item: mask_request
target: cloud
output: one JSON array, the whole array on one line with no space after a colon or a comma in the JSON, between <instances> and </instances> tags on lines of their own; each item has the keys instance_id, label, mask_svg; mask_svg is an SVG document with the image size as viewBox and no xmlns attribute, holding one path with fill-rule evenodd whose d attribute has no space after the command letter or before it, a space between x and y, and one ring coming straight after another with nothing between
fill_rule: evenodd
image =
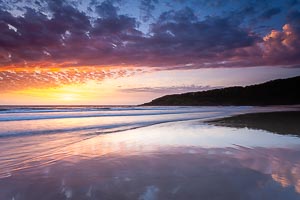
<instances>
[{"instance_id":1,"label":"cloud","mask_svg":"<svg viewBox=\"0 0 300 200\"><path fill-rule=\"evenodd\" d=\"M179 86L161 87L142 87L132 88L120 89L120 91L124 92L143 93L155 93L166 94L170 93L171 94L176 93L180 93L198 91L202 91L206 90L215 89L219 87L206 86L188 85L182 85L184 86Z\"/></svg>"},{"instance_id":2,"label":"cloud","mask_svg":"<svg viewBox=\"0 0 300 200\"><path fill-rule=\"evenodd\" d=\"M249 6L236 15L215 15L200 17L195 14L195 10L188 7L165 11L151 21L149 33L142 32L139 28L140 22L136 16L129 16L125 14L120 14L119 1L112 1L106 0L101 3L93 2L89 4L89 10L95 12L89 15L71 1L47 0L33 6L23 6L21 14L16 14L5 6L0 7L0 67L10 68L10 70L23 67L32 68L38 67L47 69L52 68L97 67L101 69L105 67L119 67L120 69L128 67L149 67L158 70L209 68L218 67L284 66L299 66L300 62L300 45L299 10L289 10L283 30L273 30L263 36L257 33L243 23L243 16L254 13L254 7ZM149 16L159 1L152 0L150 1L141 1L142 10ZM282 9L276 7L266 10L261 16L267 19L279 13ZM6 76L2 74L2 83Z\"/></svg>"},{"instance_id":3,"label":"cloud","mask_svg":"<svg viewBox=\"0 0 300 200\"><path fill-rule=\"evenodd\" d=\"M262 19L269 19L273 17L273 16L278 14L282 11L281 10L280 8L271 8L267 10L262 13L260 17Z\"/></svg>"},{"instance_id":4,"label":"cloud","mask_svg":"<svg viewBox=\"0 0 300 200\"><path fill-rule=\"evenodd\" d=\"M240 28L228 18L213 17L209 17L202 21L199 21L191 9L187 8L177 11L170 11L162 13L157 22L152 24L150 35L147 36L137 29L138 23L136 19L125 15L117 15L117 8L107 1L104 2L96 7L97 12L102 16L92 21L85 13L79 11L68 4L63 4L59 1L55 1L49 4L49 8L52 13L52 18L49 19L45 14L28 8L23 16L15 17L6 11L1 11L0 16L2 20L1 27L2 27L0 43L2 48L1 55L6 58L0 64L3 66L9 65L28 64L40 61L46 61L59 64L67 61L75 63L76 66L93 65L97 65L101 66L108 65L119 65L150 66L154 67L161 66L169 66L194 62L202 65L204 61L213 58L218 59L218 54L223 51L251 45L258 39L256 35L250 35L247 31ZM11 25L15 30L10 29Z\"/></svg>"},{"instance_id":5,"label":"cloud","mask_svg":"<svg viewBox=\"0 0 300 200\"><path fill-rule=\"evenodd\" d=\"M78 69L79 68L31 68L30 69L22 68L11 70L13 69L5 69L0 71L0 92L4 92L12 90L20 90L32 88L40 88L59 87L63 85L76 84L84 84L90 81L94 81L99 82L105 79L110 79L115 78L132 76L138 73L143 73L142 69L125 68L121 69L117 68L100 68L86 67Z\"/></svg>"},{"instance_id":6,"label":"cloud","mask_svg":"<svg viewBox=\"0 0 300 200\"><path fill-rule=\"evenodd\" d=\"M105 0L107 1L102 2L101 4L96 6L96 11L99 15L100 16L104 18L113 18L117 17L117 12L118 8L113 5L111 1Z\"/></svg>"},{"instance_id":7,"label":"cloud","mask_svg":"<svg viewBox=\"0 0 300 200\"><path fill-rule=\"evenodd\" d=\"M285 24L282 29L282 31L280 31L272 30L270 34L266 35L263 39L264 39L264 50L263 54L264 58L267 62L271 64L282 63L288 64L291 63L295 63L295 64L300 62L300 29L292 24Z\"/></svg>"},{"instance_id":8,"label":"cloud","mask_svg":"<svg viewBox=\"0 0 300 200\"><path fill-rule=\"evenodd\" d=\"M141 0L140 4L140 8L142 13L142 18L143 22L147 22L148 21L152 18L154 18L152 14L152 13L155 9L155 7L158 2L158 0Z\"/></svg>"},{"instance_id":9,"label":"cloud","mask_svg":"<svg viewBox=\"0 0 300 200\"><path fill-rule=\"evenodd\" d=\"M229 18L213 17L208 17L200 22L190 8L186 8L182 10L166 12L161 15L157 23L152 25L152 30L153 36L144 41L143 48L150 55L152 60L155 58L158 62L152 65L174 65L192 63L196 63L198 66L205 67L205 63L208 63L214 60L218 62L228 58L221 56L221 53L233 49L245 47L253 45L260 37L250 33L246 30L239 28L239 24Z\"/></svg>"},{"instance_id":10,"label":"cloud","mask_svg":"<svg viewBox=\"0 0 300 200\"><path fill-rule=\"evenodd\" d=\"M187 7L182 9L163 12L156 21L151 24L150 32L146 35L138 29L139 23L136 18L118 14L118 8L110 1L105 1L95 6L95 10L99 16L93 19L85 13L80 11L68 3L56 0L48 2L48 8L52 15L52 18L37 10L27 8L23 16L14 16L3 9L0 13L1 20L0 43L1 48L0 52L1 58L0 65L4 66L19 65L36 65L36 62L49 62L64 67L62 63L70 62L74 66L143 66L169 68L191 64L194 68L227 66L254 66L258 63L267 65L270 57L274 55L277 62L273 65L294 64L295 59L288 61L279 58L295 57L298 50L296 46L299 40L298 34L293 25L285 26L284 33L289 38L286 42L293 41L289 44L289 51L283 51L286 56L279 56L270 50L279 48L277 43L271 41L271 35L265 36L263 44L261 37L247 28L242 28L240 20L228 17L212 16L201 19L197 17L192 9ZM255 47L260 54L261 60L255 58L253 63L248 61L254 59L247 49ZM286 31L286 27L293 35L293 39ZM293 44L295 50L290 50ZM291 13L290 18L295 18ZM240 59L238 55L243 55Z\"/></svg>"}]
</instances>

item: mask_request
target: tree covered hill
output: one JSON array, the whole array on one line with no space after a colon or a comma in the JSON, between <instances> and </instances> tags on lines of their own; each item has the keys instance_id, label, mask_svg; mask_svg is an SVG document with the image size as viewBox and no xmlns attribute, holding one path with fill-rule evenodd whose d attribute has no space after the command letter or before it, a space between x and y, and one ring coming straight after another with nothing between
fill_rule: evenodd
<instances>
[{"instance_id":1,"label":"tree covered hill","mask_svg":"<svg viewBox=\"0 0 300 200\"><path fill-rule=\"evenodd\" d=\"M274 80L260 84L247 86L244 87L240 86L230 87L219 89L207 90L209 91L192 92L180 94L167 95L153 100L151 102L143 104L145 106L216 106L220 105L225 106L233 105L237 106L248 105L255 105L259 106L268 105L279 105L300 104L300 76L291 78Z\"/></svg>"}]
</instances>

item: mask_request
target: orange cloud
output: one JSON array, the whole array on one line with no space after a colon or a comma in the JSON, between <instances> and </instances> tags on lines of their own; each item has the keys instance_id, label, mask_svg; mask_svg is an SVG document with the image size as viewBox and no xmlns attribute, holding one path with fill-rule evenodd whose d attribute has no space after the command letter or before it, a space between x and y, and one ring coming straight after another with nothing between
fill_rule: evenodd
<instances>
[{"instance_id":1,"label":"orange cloud","mask_svg":"<svg viewBox=\"0 0 300 200\"><path fill-rule=\"evenodd\" d=\"M69 67L65 68L51 67L46 68L44 67L25 68L19 67L15 68L9 67L4 68L0 68L0 91L10 91L21 90L31 88L47 88L60 87L64 85L79 84L84 84L89 81L93 81L100 82L106 78L114 78L131 76L137 73L141 73L143 71L140 69L131 68L105 67Z\"/></svg>"},{"instance_id":2,"label":"orange cloud","mask_svg":"<svg viewBox=\"0 0 300 200\"><path fill-rule=\"evenodd\" d=\"M263 38L263 58L267 60L268 63L275 64L279 62L283 64L286 63L286 64L295 61L293 62L299 61L300 43L300 35L296 28L290 24L285 24L282 29L282 31L273 30L267 35Z\"/></svg>"}]
</instances>

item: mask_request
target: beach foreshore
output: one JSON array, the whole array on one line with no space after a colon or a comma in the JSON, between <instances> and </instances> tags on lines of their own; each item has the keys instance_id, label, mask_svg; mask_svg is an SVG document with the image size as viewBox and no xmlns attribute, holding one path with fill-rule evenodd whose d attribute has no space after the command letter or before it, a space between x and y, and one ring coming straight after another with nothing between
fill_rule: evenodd
<instances>
[{"instance_id":1,"label":"beach foreshore","mask_svg":"<svg viewBox=\"0 0 300 200\"><path fill-rule=\"evenodd\" d=\"M89 129L78 128L70 132L52 132L48 134L39 133L25 136L19 135L0 138L0 199L22 199L26 200L55 199L59 200L72 199L135 199L139 200L158 199L237 199L257 199L261 196L271 199L282 199L288 196L290 200L299 199L300 195L300 138L292 135L280 135L266 129L217 125L215 121L244 116L261 115L255 112L267 112L262 115L277 115L285 117L299 115L296 108L284 107L241 108L237 107L191 108L178 107L174 110L168 107L144 110L108 111L93 111L93 118L81 113L51 113L48 119L19 120L27 117L38 118L36 113L18 115L18 120L0 122L15 124L11 129L18 126L21 131L21 125L30 125L41 128L57 127L59 122L63 123L65 130L69 124L72 129L80 120L82 125L93 125L99 123L114 124L119 123L128 126L124 122L147 125L134 129L117 131L106 134ZM107 116L113 112L116 116Z\"/></svg>"},{"instance_id":2,"label":"beach foreshore","mask_svg":"<svg viewBox=\"0 0 300 200\"><path fill-rule=\"evenodd\" d=\"M246 114L236 115L229 117L221 118L213 120L206 121L207 123L219 126L233 127L240 128L258 129L280 134L286 135L287 134L296 135L300 136L300 111L274 111L276 112L250 113Z\"/></svg>"}]
</instances>

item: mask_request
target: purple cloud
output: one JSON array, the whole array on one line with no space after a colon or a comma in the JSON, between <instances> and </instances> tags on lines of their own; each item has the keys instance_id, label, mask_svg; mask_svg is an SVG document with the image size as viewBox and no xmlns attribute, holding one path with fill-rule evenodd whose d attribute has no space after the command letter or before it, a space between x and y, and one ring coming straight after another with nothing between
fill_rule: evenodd
<instances>
[{"instance_id":1,"label":"purple cloud","mask_svg":"<svg viewBox=\"0 0 300 200\"><path fill-rule=\"evenodd\" d=\"M286 65L291 66L298 66L300 62L300 47L299 10L290 11L282 30L275 30L263 37L244 25L239 18L244 15L198 17L193 10L187 7L177 10L170 10L162 13L151 25L148 33L142 32L139 28L140 23L137 18L119 13L119 9L113 2L107 0L99 4L92 4L95 12L93 16L89 15L66 1L55 0L39 2L47 5L47 14L40 9L25 7L25 15L14 15L10 12L4 6L0 8L0 67L50 67L54 66L65 67L87 66L98 67L113 66L156 67L160 70L178 68L191 69L196 68L219 67L242 67L271 65L276 66ZM280 12L280 9L265 10L264 17L269 18ZM143 1L144 9L151 10L157 1ZM242 12L253 12L252 8Z\"/></svg>"}]
</instances>

